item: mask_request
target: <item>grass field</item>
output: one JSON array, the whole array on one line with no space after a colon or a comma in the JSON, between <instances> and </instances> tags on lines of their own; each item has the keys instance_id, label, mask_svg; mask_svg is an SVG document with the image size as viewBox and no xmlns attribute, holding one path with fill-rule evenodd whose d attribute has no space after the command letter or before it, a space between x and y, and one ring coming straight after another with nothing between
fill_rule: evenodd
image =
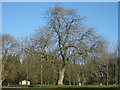
<instances>
[{"instance_id":1,"label":"grass field","mask_svg":"<svg viewBox=\"0 0 120 90\"><path fill-rule=\"evenodd\" d=\"M116 85L86 85L82 86L74 85L32 85L28 86L18 86L10 87L6 86L6 87L3 86L3 88L115 88L119 88L120 86Z\"/></svg>"}]
</instances>

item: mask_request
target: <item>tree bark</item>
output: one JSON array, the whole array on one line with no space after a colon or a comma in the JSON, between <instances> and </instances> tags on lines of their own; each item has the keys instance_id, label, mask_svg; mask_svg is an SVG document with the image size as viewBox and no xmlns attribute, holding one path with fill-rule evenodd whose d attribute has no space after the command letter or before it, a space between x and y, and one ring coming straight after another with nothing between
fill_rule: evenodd
<instances>
[{"instance_id":1,"label":"tree bark","mask_svg":"<svg viewBox=\"0 0 120 90\"><path fill-rule=\"evenodd\" d=\"M64 75L66 66L65 68L65 64L61 69L59 69L58 81L58 85L63 85Z\"/></svg>"}]
</instances>

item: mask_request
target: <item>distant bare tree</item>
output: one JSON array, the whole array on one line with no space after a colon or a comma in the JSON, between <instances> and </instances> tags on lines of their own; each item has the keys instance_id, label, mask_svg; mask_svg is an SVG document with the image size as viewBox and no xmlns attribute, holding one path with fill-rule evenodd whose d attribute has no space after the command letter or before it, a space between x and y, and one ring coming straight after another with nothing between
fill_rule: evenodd
<instances>
[{"instance_id":1,"label":"distant bare tree","mask_svg":"<svg viewBox=\"0 0 120 90\"><path fill-rule=\"evenodd\" d=\"M14 47L18 46L18 44L16 40L10 35L6 34L4 34L0 36L2 39L0 42L0 43L2 46L1 45L2 49L2 53L1 51L2 55L2 78L0 82L2 83L8 76L8 70L6 70L7 66L7 61L9 56L15 54L16 50L15 51L16 48Z\"/></svg>"},{"instance_id":2,"label":"distant bare tree","mask_svg":"<svg viewBox=\"0 0 120 90\"><path fill-rule=\"evenodd\" d=\"M120 83L120 44L119 40L116 46L115 44L113 55L114 55L115 65L115 83L119 85Z\"/></svg>"}]
</instances>

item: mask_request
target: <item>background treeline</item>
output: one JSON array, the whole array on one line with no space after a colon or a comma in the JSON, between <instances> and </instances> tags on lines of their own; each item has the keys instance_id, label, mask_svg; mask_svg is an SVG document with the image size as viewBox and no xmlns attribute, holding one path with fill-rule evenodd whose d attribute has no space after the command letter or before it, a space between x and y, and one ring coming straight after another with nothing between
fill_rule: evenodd
<instances>
[{"instance_id":1,"label":"background treeline","mask_svg":"<svg viewBox=\"0 0 120 90\"><path fill-rule=\"evenodd\" d=\"M48 84L54 85L58 84L73 85L77 85L80 83L83 85L88 85L93 84L91 85L102 84L120 84L120 63L119 59L118 54L119 45L115 45L113 48L113 52L108 52L107 45L108 47L106 40L102 37L95 34L95 29L86 27L82 22L83 18L82 18L78 15L77 15L75 11L70 9L65 9L60 6L56 6L46 11L47 16L46 17L48 21L46 27L41 28L38 30L32 35L27 37L19 38L19 39L7 34L4 34L0 36L2 39L1 43L2 53L2 78L0 81L4 85L17 85L20 81L24 80L28 80L33 84L43 84L50 85Z\"/></svg>"},{"instance_id":2,"label":"background treeline","mask_svg":"<svg viewBox=\"0 0 120 90\"><path fill-rule=\"evenodd\" d=\"M34 84L51 84L55 85L57 83L58 77L59 62L57 62L57 59L55 64L52 60L54 58L50 57L46 59L49 59L47 60L40 54L36 53L32 51L32 47L29 47L29 45L28 46L29 50L30 48L31 50L25 54L25 51L23 54L23 51L18 43L20 42L16 40L10 35L5 35L4 33L3 38L4 47L2 51L4 52L2 60L3 64L2 77L4 84L18 84L19 81L25 80L29 80ZM104 56L99 58L88 58L84 63L79 60L75 61L75 60L69 62L69 63L66 68L64 82L64 84L74 85L78 85L79 81L80 82L83 84L101 84L99 83L106 84L118 84L119 81L118 76L118 67L119 69L118 62L118 58L117 54L118 52L116 48L115 51L112 53L106 53L107 55L104 54ZM28 38L23 38L25 39L21 42L25 44L25 47L27 44L30 44L31 40L29 42ZM52 52L48 52L47 51L48 55L53 55L54 57L54 53ZM43 42L42 40L41 43Z\"/></svg>"}]
</instances>

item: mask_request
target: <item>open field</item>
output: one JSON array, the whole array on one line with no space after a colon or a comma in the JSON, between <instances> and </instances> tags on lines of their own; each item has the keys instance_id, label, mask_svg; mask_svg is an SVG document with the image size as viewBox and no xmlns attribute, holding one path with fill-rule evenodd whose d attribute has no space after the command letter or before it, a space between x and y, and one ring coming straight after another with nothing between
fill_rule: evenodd
<instances>
[{"instance_id":1,"label":"open field","mask_svg":"<svg viewBox=\"0 0 120 90\"><path fill-rule=\"evenodd\" d=\"M82 86L74 85L31 85L29 86L15 86L13 87L3 86L3 88L119 88L120 86L116 85L86 85Z\"/></svg>"}]
</instances>

